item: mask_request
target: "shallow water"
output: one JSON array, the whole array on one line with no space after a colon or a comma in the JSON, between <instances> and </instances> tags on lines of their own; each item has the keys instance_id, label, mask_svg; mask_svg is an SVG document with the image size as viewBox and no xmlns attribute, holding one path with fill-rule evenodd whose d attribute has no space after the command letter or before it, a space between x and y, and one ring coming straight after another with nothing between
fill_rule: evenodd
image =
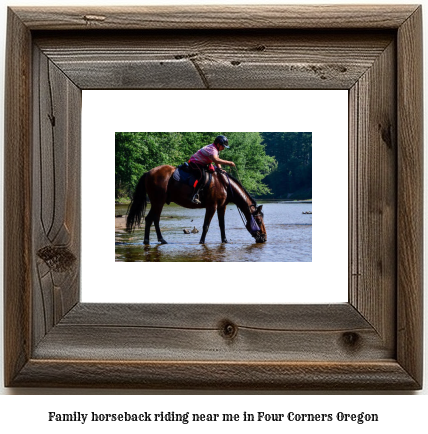
<instances>
[{"instance_id":1,"label":"shallow water","mask_svg":"<svg viewBox=\"0 0 428 434\"><path fill-rule=\"evenodd\" d=\"M160 223L162 234L168 244L161 245L157 240L153 225L151 229L150 246L143 245L144 233L144 228L138 229L130 235L121 229L116 228L115 238L116 242L116 262L136 262L140 261L161 262L165 261L174 262L226 262L308 262L312 261L312 214L303 214L312 211L312 203L268 202L259 201L258 204L263 204L264 221L267 233L267 243L257 244L245 228L237 209L233 204L228 205L225 218L227 244L221 243L220 231L216 214L214 216L204 245L199 244L205 213L204 209L188 209L172 204L164 207ZM115 215L126 214L128 206L116 205ZM192 230L195 226L199 233L184 234L183 229Z\"/></svg>"}]
</instances>

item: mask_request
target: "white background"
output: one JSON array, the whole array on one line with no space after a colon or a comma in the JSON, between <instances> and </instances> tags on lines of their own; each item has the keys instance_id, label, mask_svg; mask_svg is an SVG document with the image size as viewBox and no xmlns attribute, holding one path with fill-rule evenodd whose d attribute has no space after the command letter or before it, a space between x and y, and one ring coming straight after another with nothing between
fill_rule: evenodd
<instances>
[{"instance_id":1,"label":"white background","mask_svg":"<svg viewBox=\"0 0 428 434\"><path fill-rule=\"evenodd\" d=\"M204 91L83 91L82 169L83 173L82 242L82 300L86 302L255 303L334 303L347 301L348 281L348 197L348 152L348 92L343 90L329 91ZM256 131L308 131L313 133L313 251L312 262L298 263L289 262L261 263L150 263L115 262L113 225L114 159L114 131ZM254 278L264 291L243 291L238 289L254 288ZM221 110L213 110L210 101L224 101ZM184 276L190 276L200 285L189 285ZM206 281L216 283L216 290L212 291ZM214 220L210 230L219 231ZM152 291L154 284L159 290Z\"/></svg>"},{"instance_id":2,"label":"white background","mask_svg":"<svg viewBox=\"0 0 428 434\"><path fill-rule=\"evenodd\" d=\"M168 396L156 396L165 392L156 393L152 396L145 396L145 391L114 391L62 389L2 389L2 371L0 375L0 421L0 426L4 432L23 429L50 432L76 433L80 429L92 432L93 425L83 425L79 427L75 424L69 423L49 425L47 418L47 411L67 412L80 411L84 412L97 411L166 411L171 410L180 411L184 409L195 412L233 412L238 413L243 410L250 412L262 411L285 412L295 410L307 413L320 411L333 412L343 411L379 413L382 421L373 425L340 424L330 425L314 424L294 425L256 425L247 426L207 425L203 427L205 432L218 432L219 428L226 432L238 429L256 433L267 429L271 432L338 432L343 433L344 428L350 432L366 433L416 431L426 430L427 387L428 375L425 367L425 387L423 391L407 395L403 393L394 393L389 396L374 393L360 394L354 392L338 395L333 393L322 396L315 394L278 392L273 394L264 394L260 393L256 396L244 396L233 392L226 394L214 391L209 391L201 396L194 396L191 391L179 396L173 391L169 391ZM70 2L41 0L23 1L9 0L8 5L94 5L119 4L118 0L77 0ZM169 426L165 425L158 427L137 425L132 427L110 424L97 427L105 432L116 432L120 429L126 429L126 432L155 432ZM0 77L4 78L4 51L6 20L6 10L4 6L0 9L1 32L0 37ZM126 0L126 4L172 4L219 3L212 0L199 2L166 0L160 2L153 0L149 2L130 0ZM412 4L416 2L402 0L398 2L377 0L365 1L352 0L352 3L373 3L380 4L403 3ZM201 426L197 425L180 427L174 424L174 430L184 429L188 432L201 432ZM242 0L234 0L235 4L262 3L262 1ZM324 1L311 0L297 2L301 4L328 3ZM3 123L0 121L0 142L3 147ZM425 51L424 60L428 58L426 51L428 44L425 36ZM3 101L4 89L0 86L0 100ZM424 28L428 29L427 17L424 13ZM428 100L426 92L427 86L423 86L425 90L424 101ZM282 3L275 0L270 0L264 3ZM105 394L94 398L89 394ZM0 103L0 114L3 115L3 105ZM348 3L335 0L329 3ZM22 396L36 394L42 397ZM425 300L425 313L428 308ZM0 354L1 364L4 357ZM0 248L4 245L1 239ZM4 326L0 320L0 328ZM0 337L4 330L0 329ZM0 249L0 256L4 253ZM125 395L118 398L118 394ZM425 77L427 69L425 64ZM2 151L0 158L2 164Z\"/></svg>"}]
</instances>

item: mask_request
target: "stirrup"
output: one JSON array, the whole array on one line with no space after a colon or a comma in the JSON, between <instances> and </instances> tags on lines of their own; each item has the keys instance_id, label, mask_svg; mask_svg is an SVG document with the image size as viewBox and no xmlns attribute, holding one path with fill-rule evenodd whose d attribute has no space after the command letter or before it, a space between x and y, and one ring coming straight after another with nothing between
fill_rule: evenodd
<instances>
[{"instance_id":1,"label":"stirrup","mask_svg":"<svg viewBox=\"0 0 428 434\"><path fill-rule=\"evenodd\" d=\"M201 204L201 201L199 199L199 195L197 194L192 198L192 202L196 204Z\"/></svg>"}]
</instances>

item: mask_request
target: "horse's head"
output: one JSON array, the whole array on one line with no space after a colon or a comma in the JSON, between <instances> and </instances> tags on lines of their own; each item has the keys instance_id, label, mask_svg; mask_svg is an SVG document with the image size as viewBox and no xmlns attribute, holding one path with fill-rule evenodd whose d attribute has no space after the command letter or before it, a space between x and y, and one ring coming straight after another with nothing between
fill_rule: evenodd
<instances>
[{"instance_id":1,"label":"horse's head","mask_svg":"<svg viewBox=\"0 0 428 434\"><path fill-rule=\"evenodd\" d=\"M257 243L264 243L267 239L267 235L266 230L263 219L262 205L256 207L256 209L251 215L250 221L248 221L246 226L251 235L254 237Z\"/></svg>"}]
</instances>

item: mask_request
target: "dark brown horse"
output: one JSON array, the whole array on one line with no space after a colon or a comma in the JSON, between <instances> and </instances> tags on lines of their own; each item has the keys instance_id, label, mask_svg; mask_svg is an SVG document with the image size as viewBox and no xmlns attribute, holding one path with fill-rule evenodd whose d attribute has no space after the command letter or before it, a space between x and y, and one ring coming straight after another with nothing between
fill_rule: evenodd
<instances>
[{"instance_id":1,"label":"dark brown horse","mask_svg":"<svg viewBox=\"0 0 428 434\"><path fill-rule=\"evenodd\" d=\"M160 216L165 203L173 202L187 208L206 208L202 234L200 244L204 243L212 218L217 210L221 236L221 242L227 243L225 231L225 213L227 204L233 202L241 211L247 229L258 243L263 243L267 239L265 226L263 220L262 206L257 206L256 202L236 179L219 171L213 172L211 184L205 190L201 204L197 205L191 201L192 187L177 181L172 177L176 167L168 165L163 165L146 172L140 179L135 190L128 214L126 227L128 231L132 231L135 227L140 225L146 209L146 193L151 203L151 208L145 219L145 229L144 244L149 244L150 226L154 223L159 243L167 244L162 236L159 225Z\"/></svg>"}]
</instances>

